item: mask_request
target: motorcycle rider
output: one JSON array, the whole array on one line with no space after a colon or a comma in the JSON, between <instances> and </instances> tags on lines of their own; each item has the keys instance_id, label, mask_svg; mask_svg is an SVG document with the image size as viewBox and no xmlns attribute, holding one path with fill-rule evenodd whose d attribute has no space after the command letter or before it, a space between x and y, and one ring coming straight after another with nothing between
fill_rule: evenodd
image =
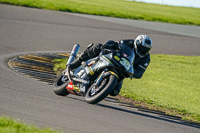
<instances>
[{"instance_id":1,"label":"motorcycle rider","mask_svg":"<svg viewBox=\"0 0 200 133\"><path fill-rule=\"evenodd\" d=\"M146 35L139 35L135 40L131 39L126 39L118 41L119 42L111 40L107 41L103 44L98 44L94 45L93 43L87 46L87 49L80 54L80 55L75 61L68 65L68 67L71 71L72 70L79 67L80 66L82 61L85 61L98 56L103 49L117 49L119 44L123 44L129 46L135 53L135 59L133 64L134 70L134 75L130 78L134 78L139 79L142 77L150 62L150 56L149 51L151 50L152 46L152 42L151 38ZM122 81L118 83L115 88L111 93L111 94L109 95L114 96L118 95L121 89L123 81Z\"/></svg>"}]
</instances>

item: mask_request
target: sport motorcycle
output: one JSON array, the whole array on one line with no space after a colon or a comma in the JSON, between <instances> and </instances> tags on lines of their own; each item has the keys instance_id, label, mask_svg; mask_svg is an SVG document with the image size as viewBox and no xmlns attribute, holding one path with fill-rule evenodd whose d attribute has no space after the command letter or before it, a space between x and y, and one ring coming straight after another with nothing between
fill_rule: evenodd
<instances>
[{"instance_id":1,"label":"sport motorcycle","mask_svg":"<svg viewBox=\"0 0 200 133\"><path fill-rule=\"evenodd\" d=\"M73 70L68 69L68 64L72 63L75 59L80 48L80 44L75 44L68 59L65 70L63 70L55 80L53 89L56 95L65 96L71 94L77 95L80 96L84 96L87 103L94 104L98 103L99 102L109 95L114 89L116 85L122 81L123 79L131 77L134 73L133 62L134 62L135 54L131 48L123 44L119 44L118 48L116 49L106 49L102 50L100 54L96 57L83 62L82 63L79 67Z\"/></svg>"}]
</instances>

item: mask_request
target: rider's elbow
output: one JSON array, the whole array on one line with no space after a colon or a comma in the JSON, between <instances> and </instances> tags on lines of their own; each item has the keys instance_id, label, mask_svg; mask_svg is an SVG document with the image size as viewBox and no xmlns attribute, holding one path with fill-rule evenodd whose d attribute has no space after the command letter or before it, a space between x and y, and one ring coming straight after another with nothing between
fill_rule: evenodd
<instances>
[{"instance_id":1,"label":"rider's elbow","mask_svg":"<svg viewBox=\"0 0 200 133\"><path fill-rule=\"evenodd\" d=\"M143 73L141 72L135 72L133 76L133 77L137 79L141 79L143 75Z\"/></svg>"}]
</instances>

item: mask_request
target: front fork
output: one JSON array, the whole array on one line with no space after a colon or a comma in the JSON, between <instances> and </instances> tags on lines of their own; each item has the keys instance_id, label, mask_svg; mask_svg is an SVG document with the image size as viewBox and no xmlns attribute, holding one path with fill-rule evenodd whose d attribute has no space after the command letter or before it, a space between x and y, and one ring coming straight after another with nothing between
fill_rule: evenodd
<instances>
[{"instance_id":1,"label":"front fork","mask_svg":"<svg viewBox=\"0 0 200 133\"><path fill-rule=\"evenodd\" d=\"M117 77L119 79L118 75L114 72L112 71L107 70L109 69L105 69L100 75L96 81L95 86L99 86L103 79L108 76L112 74L113 75Z\"/></svg>"}]
</instances>

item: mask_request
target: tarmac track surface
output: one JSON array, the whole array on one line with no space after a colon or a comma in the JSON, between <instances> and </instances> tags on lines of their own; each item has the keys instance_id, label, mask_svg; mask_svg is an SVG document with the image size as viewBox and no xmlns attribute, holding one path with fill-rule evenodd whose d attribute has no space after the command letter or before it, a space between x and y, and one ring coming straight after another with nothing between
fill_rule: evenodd
<instances>
[{"instance_id":1,"label":"tarmac track surface","mask_svg":"<svg viewBox=\"0 0 200 133\"><path fill-rule=\"evenodd\" d=\"M141 111L136 108L132 108L121 106L112 102L103 101L96 105L90 105L85 102L83 97L70 96L64 97L56 96L52 90L52 86L37 81L23 76L11 70L7 65L7 60L18 55L32 53L48 53L43 51L48 51L49 53L57 51L70 51L75 43L80 43L82 52L86 46L91 42L98 43L102 43L110 39L119 40L125 38L131 38L136 36L139 34L147 34L153 39L154 45L152 52L154 54L199 55L200 42L200 38L162 32L153 30L134 27L82 17L67 13L52 11L27 8L4 5L0 5L0 73L0 116L7 115L12 117L21 119L23 121L43 127L50 127L63 130L67 132L80 133L134 133L200 133L199 126L188 124L174 118L163 115Z\"/></svg>"}]
</instances>

